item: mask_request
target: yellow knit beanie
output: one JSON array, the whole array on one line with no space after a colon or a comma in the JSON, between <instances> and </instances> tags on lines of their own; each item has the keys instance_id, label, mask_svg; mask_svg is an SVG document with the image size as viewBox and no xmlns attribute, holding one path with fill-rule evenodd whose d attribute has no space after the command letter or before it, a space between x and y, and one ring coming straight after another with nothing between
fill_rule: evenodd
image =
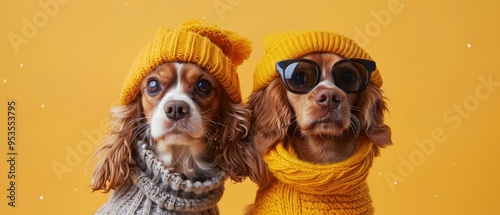
<instances>
[{"instance_id":1,"label":"yellow knit beanie","mask_svg":"<svg viewBox=\"0 0 500 215\"><path fill-rule=\"evenodd\" d=\"M157 66L167 62L186 62L196 64L203 68L214 76L224 88L233 102L237 103L241 103L241 95L238 76L236 72L236 67L249 57L251 50L250 41L230 31L219 29L216 25L210 26L205 24L198 20L187 20L175 29L160 28L151 42L145 46L136 58L131 67L127 78L122 90L120 101L122 105L126 105L133 101L138 93L140 84L144 77Z\"/></svg>"},{"instance_id":2,"label":"yellow knit beanie","mask_svg":"<svg viewBox=\"0 0 500 215\"><path fill-rule=\"evenodd\" d=\"M371 60L371 57L354 41L342 35L333 32L323 31L292 31L275 34L270 34L265 37L264 42L264 54L263 58L258 65L254 73L254 81L253 92L258 91L263 88L268 86L269 84L278 74L275 69L276 62L293 58L298 58L310 53L321 52L329 52L337 54L345 58L358 58ZM382 79L377 68L371 75L371 82L380 88L382 85Z\"/></svg>"}]
</instances>

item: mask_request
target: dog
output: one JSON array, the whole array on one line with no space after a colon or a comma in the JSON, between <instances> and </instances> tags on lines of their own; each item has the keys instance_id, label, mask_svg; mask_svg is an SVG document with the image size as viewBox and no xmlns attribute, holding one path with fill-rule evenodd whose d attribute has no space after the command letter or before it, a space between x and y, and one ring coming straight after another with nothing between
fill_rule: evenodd
<instances>
[{"instance_id":1,"label":"dog","mask_svg":"<svg viewBox=\"0 0 500 215\"><path fill-rule=\"evenodd\" d=\"M342 161L351 156L356 141L350 141L355 138L365 138L381 147L385 147L392 144L390 128L384 124L384 113L388 108L382 96L382 90L369 83L366 88L354 93L347 93L334 83L332 72L335 63L345 59L333 53L311 53L299 59L306 59L308 69L314 70L314 63L320 68L321 73L318 79L318 83L307 92L295 93L286 88L281 77L272 81L266 90L251 95L248 102L250 110L256 110L251 121L258 149L261 154L265 154L278 143L288 138L286 142L294 147L300 159L306 161L318 164L323 164ZM278 122L284 122L283 126L274 124ZM267 129L271 127L280 127L276 130ZM316 80L306 80L311 83ZM292 82L295 80L285 81Z\"/></svg>"},{"instance_id":2,"label":"dog","mask_svg":"<svg viewBox=\"0 0 500 215\"><path fill-rule=\"evenodd\" d=\"M249 127L249 112L240 104L231 103L224 90L213 76L195 64L187 63L165 63L154 69L141 83L141 92L133 103L127 106L112 109L113 122L114 126L111 132L110 141L99 150L109 150L96 168L93 176L94 182L92 189L97 190L104 188L105 192L115 189L126 179L130 172L130 164L136 162L133 158L139 145L134 146L134 142L141 141L149 147L168 170L191 181L202 181L216 176L218 171L225 170L230 178L236 181L242 181L249 173L249 156L243 154L243 141Z\"/></svg>"},{"instance_id":3,"label":"dog","mask_svg":"<svg viewBox=\"0 0 500 215\"><path fill-rule=\"evenodd\" d=\"M221 199L224 188L224 181L228 178L238 183L250 175L254 179L255 156L257 152L253 144L248 141L250 111L240 102L239 84L234 68L249 56L249 44L243 38L236 38L239 45L246 47L230 46L234 49L226 49L225 45L236 42L227 39L229 32L222 32L217 27L205 25L199 22L188 21L182 24L180 28L175 30L161 28L153 41L142 51L134 64L121 94L121 106L114 107L111 111L111 121L112 127L108 135L108 141L96 152L102 156L92 176L92 190L114 191L110 200L98 210L97 214L218 214L217 202ZM174 50L166 48L174 45L179 48ZM216 41L225 39L226 43L222 44ZM191 46L194 42L201 46Z\"/></svg>"},{"instance_id":4,"label":"dog","mask_svg":"<svg viewBox=\"0 0 500 215\"><path fill-rule=\"evenodd\" d=\"M271 76L269 83L250 95L247 104L252 111L251 130L257 148L262 157L267 157L266 165L260 168L265 169L273 165L273 170L262 173L257 181L259 188L254 204L247 208L247 214L307 214L335 214L372 214L373 209L365 180L372 157L378 155L378 148L392 145L390 128L384 122L384 112L388 109L381 88L370 81L370 75L376 68L375 62L365 59L345 58L336 53L323 51L313 51L297 58L288 59L276 62L276 75ZM362 150L366 159L356 154ZM317 172L310 170L317 167L322 169ZM335 165L343 165L334 171ZM348 169L354 166L360 169ZM356 172L363 172L359 177Z\"/></svg>"}]
</instances>

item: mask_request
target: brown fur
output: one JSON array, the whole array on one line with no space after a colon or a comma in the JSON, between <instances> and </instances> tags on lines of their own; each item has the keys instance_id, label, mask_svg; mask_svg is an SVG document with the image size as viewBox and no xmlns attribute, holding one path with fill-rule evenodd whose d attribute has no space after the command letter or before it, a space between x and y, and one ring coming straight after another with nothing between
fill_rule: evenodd
<instances>
[{"instance_id":1,"label":"brown fur","mask_svg":"<svg viewBox=\"0 0 500 215\"><path fill-rule=\"evenodd\" d=\"M194 64L184 64L181 73L175 73L176 67L171 63L165 63L156 68L146 76L141 84L141 90L134 101L128 105L111 108L111 117L112 127L108 134L107 142L95 153L102 156L99 161L92 176L92 189L107 192L116 188L129 177L131 166L135 165L134 156L136 152L136 141L145 140L152 146L159 157L172 151L173 162L167 166L175 172L182 173L189 179L196 179L210 176L214 171L223 170L232 180L239 182L249 176L253 180L258 177L258 167L262 165L256 156L257 152L253 144L249 143L248 131L250 127L249 119L251 113L241 104L233 103L213 76ZM151 122L158 104L169 90L176 87L177 74L181 74L182 90L193 100L197 110L201 115L204 133L203 137L195 139L189 136L190 128L188 122L184 130L178 129L172 134L167 133L156 139L151 137ZM214 89L207 95L197 94L194 89L196 81L202 79L208 80ZM162 91L155 95L151 95L146 92L147 81L154 77L161 82ZM181 137L191 145L176 144L171 146L162 145L163 140L173 138ZM172 122L166 120L161 123L166 128L172 127ZM193 150L199 150L201 154L192 154ZM203 160L201 165L197 159Z\"/></svg>"},{"instance_id":2,"label":"brown fur","mask_svg":"<svg viewBox=\"0 0 500 215\"><path fill-rule=\"evenodd\" d=\"M262 156L281 142L294 147L300 159L308 162L321 164L338 162L349 158L354 152L355 144L368 140L381 147L385 147L392 144L390 128L384 124L384 113L387 109L382 90L370 83L364 91L352 94L347 94L334 85L330 72L333 64L343 58L331 53L312 53L302 57L314 61L320 65L322 72L322 77L319 85L306 94L294 94L287 91L279 76L271 81L269 86L251 94L247 103L252 113L250 130L254 137L255 145ZM258 168L261 172L256 180L260 188L264 188L274 179L266 168L264 162L264 166ZM339 100L339 106L333 109L326 108L317 102L320 96L325 93Z\"/></svg>"}]
</instances>

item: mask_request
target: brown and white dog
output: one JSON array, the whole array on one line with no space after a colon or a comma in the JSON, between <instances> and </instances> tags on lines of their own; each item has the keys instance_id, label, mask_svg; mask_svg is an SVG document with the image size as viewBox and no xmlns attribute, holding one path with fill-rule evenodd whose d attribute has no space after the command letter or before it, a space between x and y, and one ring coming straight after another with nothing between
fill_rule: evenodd
<instances>
[{"instance_id":1,"label":"brown and white dog","mask_svg":"<svg viewBox=\"0 0 500 215\"><path fill-rule=\"evenodd\" d=\"M103 189L106 193L112 189L118 189L128 178L132 168L138 161L134 160L139 146L136 142L142 142L148 145L167 169L183 178L193 182L206 180L216 176L218 172L222 171L234 181L241 181L246 177L251 175L252 169L258 164L253 163L257 151L245 140L250 126L249 121L250 113L243 105L231 102L225 91L214 76L195 64L187 63L171 62L162 64L149 73L140 84L141 91L130 105L116 107L111 110L113 128L110 132L109 141L99 149L104 154L94 172L92 190L98 190Z\"/></svg>"},{"instance_id":2,"label":"brown and white dog","mask_svg":"<svg viewBox=\"0 0 500 215\"><path fill-rule=\"evenodd\" d=\"M276 70L280 75L271 80L267 86L251 94L248 100L249 109L253 111L251 123L251 131L260 154L264 156L281 143L286 147L291 147L299 160L315 165L328 165L342 162L352 157L359 145L370 142L379 147L385 147L392 144L390 128L384 124L384 112L388 110L381 89L369 81L370 74L375 68L375 62L361 59L346 59L334 53L326 52L316 52L307 54L299 58L276 62ZM262 194L263 189L267 192L277 192L276 188L268 188L277 178L268 171L263 171L258 180L259 189L256 202L274 201L271 205L280 205L279 201L292 205L300 205L292 194L284 199L278 197L273 200L268 196ZM262 214L262 211L256 213L253 205L248 208L247 214ZM296 211L285 211L290 214L303 214ZM336 213L334 210L326 213Z\"/></svg>"},{"instance_id":3,"label":"brown and white dog","mask_svg":"<svg viewBox=\"0 0 500 215\"><path fill-rule=\"evenodd\" d=\"M249 127L248 112L241 104L235 104L231 102L224 90L213 76L197 65L189 63L165 63L156 68L144 78L140 86L141 91L134 102L126 106L112 109L111 114L114 120L110 141L100 149L110 149L97 167L93 177L94 181L93 190L104 188L107 178L110 182L105 191L112 189L128 175L128 164L132 162L131 157L134 150L132 143L141 140L151 144L160 160L170 169L174 172L180 173L192 180L210 177L213 171L222 169L227 170L231 178L238 181L248 175L246 162L246 157L242 153L242 141L247 133Z\"/></svg>"},{"instance_id":4,"label":"brown and white dog","mask_svg":"<svg viewBox=\"0 0 500 215\"><path fill-rule=\"evenodd\" d=\"M217 203L223 195L224 181L228 178L239 183L247 177L255 178L255 168L259 166L254 145L249 142L250 112L241 102L241 95L236 67L249 57L251 50L250 41L230 31L220 29L197 20L187 20L175 29L159 28L153 40L144 47L133 63L121 94L121 105L111 109L111 127L107 141L97 152L100 158L92 177L92 190L114 191L107 203L98 210L97 214L218 214Z\"/></svg>"}]
</instances>

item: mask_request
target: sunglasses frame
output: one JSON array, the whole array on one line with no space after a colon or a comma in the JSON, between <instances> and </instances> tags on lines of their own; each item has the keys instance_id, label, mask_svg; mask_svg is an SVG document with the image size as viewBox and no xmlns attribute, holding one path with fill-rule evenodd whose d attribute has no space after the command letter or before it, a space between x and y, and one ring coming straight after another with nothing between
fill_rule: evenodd
<instances>
[{"instance_id":1,"label":"sunglasses frame","mask_svg":"<svg viewBox=\"0 0 500 215\"><path fill-rule=\"evenodd\" d=\"M279 74L286 89L291 92L295 94L305 94L309 92L317 86L321 78L321 67L314 61L308 59L298 58L293 59L285 60L276 63L276 70ZM310 90L304 92L300 91L296 91L290 88L286 82L284 72L287 67L291 64L297 62L306 62L311 64L315 66L316 70L316 79L314 84ZM333 68L342 63L349 62L354 62L359 63L364 66L367 72L367 78L366 80L358 90L352 91L347 91L339 87L342 90L346 93L358 93L366 89L370 81L371 76L372 72L376 69L376 63L373 61L364 59L354 58L346 58L336 62L332 67L330 71L334 83L338 83L336 79L333 72Z\"/></svg>"}]
</instances>

